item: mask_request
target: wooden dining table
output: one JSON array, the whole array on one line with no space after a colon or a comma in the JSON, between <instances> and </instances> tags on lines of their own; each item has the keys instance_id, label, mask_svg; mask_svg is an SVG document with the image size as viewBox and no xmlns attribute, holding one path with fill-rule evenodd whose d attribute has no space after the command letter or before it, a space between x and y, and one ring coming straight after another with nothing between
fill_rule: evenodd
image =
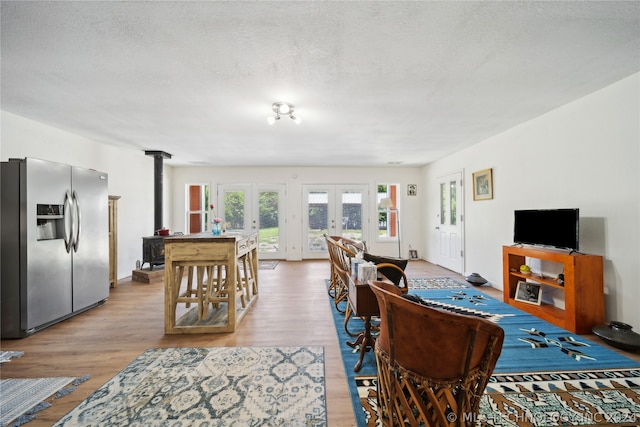
<instances>
[{"instance_id":1,"label":"wooden dining table","mask_svg":"<svg viewBox=\"0 0 640 427\"><path fill-rule=\"evenodd\" d=\"M204 233L166 237L164 241L165 261L165 334L233 332L258 298L258 233L239 231L214 235L210 233ZM193 287L193 298L184 297L185 273L190 281L195 279L196 283L189 284ZM192 300L196 306L179 314L177 308L179 301L188 301L184 306L189 307Z\"/></svg>"}]
</instances>

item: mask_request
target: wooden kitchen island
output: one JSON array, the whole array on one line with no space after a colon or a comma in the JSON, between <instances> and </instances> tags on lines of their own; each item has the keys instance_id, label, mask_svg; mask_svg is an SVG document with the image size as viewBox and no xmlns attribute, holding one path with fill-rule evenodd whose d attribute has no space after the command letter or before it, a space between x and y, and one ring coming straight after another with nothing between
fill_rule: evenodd
<instances>
[{"instance_id":1,"label":"wooden kitchen island","mask_svg":"<svg viewBox=\"0 0 640 427\"><path fill-rule=\"evenodd\" d=\"M165 334L233 332L258 297L258 232L228 232L217 236L207 233L166 237L164 241L165 281Z\"/></svg>"}]
</instances>

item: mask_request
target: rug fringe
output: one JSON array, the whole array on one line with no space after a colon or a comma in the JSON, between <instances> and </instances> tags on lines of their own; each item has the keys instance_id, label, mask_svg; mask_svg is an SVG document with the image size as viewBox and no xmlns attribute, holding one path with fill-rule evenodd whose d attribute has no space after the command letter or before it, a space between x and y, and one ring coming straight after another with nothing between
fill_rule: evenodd
<instances>
[{"instance_id":1,"label":"rug fringe","mask_svg":"<svg viewBox=\"0 0 640 427\"><path fill-rule=\"evenodd\" d=\"M18 427L23 425L31 421L36 418L36 414L41 411L50 407L52 405L47 402L41 402L30 409L24 414L18 417L11 425L11 427Z\"/></svg>"},{"instance_id":2,"label":"rug fringe","mask_svg":"<svg viewBox=\"0 0 640 427\"><path fill-rule=\"evenodd\" d=\"M26 415L22 415L18 418L15 421L10 427L18 427L23 425L31 421L37 417L34 415L30 415L24 414Z\"/></svg>"},{"instance_id":3,"label":"rug fringe","mask_svg":"<svg viewBox=\"0 0 640 427\"><path fill-rule=\"evenodd\" d=\"M64 388L60 390L54 395L54 399L56 399L67 395L74 391L75 391L76 387L81 384L87 381L91 377L89 374L85 374L84 376L74 379L70 386Z\"/></svg>"},{"instance_id":4,"label":"rug fringe","mask_svg":"<svg viewBox=\"0 0 640 427\"><path fill-rule=\"evenodd\" d=\"M13 358L18 358L23 356L25 352L19 351L0 351L0 364L8 362Z\"/></svg>"},{"instance_id":5,"label":"rug fringe","mask_svg":"<svg viewBox=\"0 0 640 427\"><path fill-rule=\"evenodd\" d=\"M81 377L75 379L74 381L74 385L79 385L85 382L91 378L91 376L90 374L86 374Z\"/></svg>"}]
</instances>

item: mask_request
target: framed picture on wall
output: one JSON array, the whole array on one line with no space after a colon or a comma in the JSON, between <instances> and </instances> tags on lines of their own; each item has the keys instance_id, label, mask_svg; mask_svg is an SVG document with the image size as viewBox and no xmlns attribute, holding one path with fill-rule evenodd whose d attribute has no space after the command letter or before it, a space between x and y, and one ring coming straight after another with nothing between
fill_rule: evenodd
<instances>
[{"instance_id":1,"label":"framed picture on wall","mask_svg":"<svg viewBox=\"0 0 640 427\"><path fill-rule=\"evenodd\" d=\"M519 281L516 289L515 300L531 304L541 305L542 290L540 284L529 282Z\"/></svg>"},{"instance_id":2,"label":"framed picture on wall","mask_svg":"<svg viewBox=\"0 0 640 427\"><path fill-rule=\"evenodd\" d=\"M417 194L417 184L408 184L407 187L407 195L412 196L416 196Z\"/></svg>"},{"instance_id":3,"label":"framed picture on wall","mask_svg":"<svg viewBox=\"0 0 640 427\"><path fill-rule=\"evenodd\" d=\"M488 200L493 199L493 190L492 173L492 169L487 169L473 173L473 196L474 200Z\"/></svg>"}]
</instances>

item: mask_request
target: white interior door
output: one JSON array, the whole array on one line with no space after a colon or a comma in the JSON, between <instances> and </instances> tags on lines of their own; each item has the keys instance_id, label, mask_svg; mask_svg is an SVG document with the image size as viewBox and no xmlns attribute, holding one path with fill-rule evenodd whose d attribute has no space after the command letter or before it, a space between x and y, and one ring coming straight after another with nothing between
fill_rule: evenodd
<instances>
[{"instance_id":1,"label":"white interior door","mask_svg":"<svg viewBox=\"0 0 640 427\"><path fill-rule=\"evenodd\" d=\"M343 236L356 240L367 240L369 219L368 206L368 185L303 185L303 199L302 250L302 257L306 259L319 258L327 258L328 254L324 234Z\"/></svg>"},{"instance_id":2,"label":"white interior door","mask_svg":"<svg viewBox=\"0 0 640 427\"><path fill-rule=\"evenodd\" d=\"M218 188L218 205L220 209L216 209L216 214L221 217L228 230L259 231L259 259L286 259L286 251L285 200L286 194L284 185L230 184L221 184Z\"/></svg>"},{"instance_id":3,"label":"white interior door","mask_svg":"<svg viewBox=\"0 0 640 427\"><path fill-rule=\"evenodd\" d=\"M463 203L462 172L458 172L442 177L438 181L438 189L440 200L440 206L436 228L438 232L438 241L439 245L438 256L438 264L455 272L462 274L464 257L463 248Z\"/></svg>"}]
</instances>

